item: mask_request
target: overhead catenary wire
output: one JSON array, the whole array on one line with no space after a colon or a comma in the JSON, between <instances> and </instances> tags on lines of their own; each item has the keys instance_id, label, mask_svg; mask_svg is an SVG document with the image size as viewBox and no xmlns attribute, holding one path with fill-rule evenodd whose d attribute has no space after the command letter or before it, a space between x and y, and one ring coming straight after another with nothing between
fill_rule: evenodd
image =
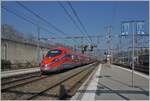
<instances>
[{"instance_id":1,"label":"overhead catenary wire","mask_svg":"<svg viewBox=\"0 0 150 101\"><path fill-rule=\"evenodd\" d=\"M57 31L62 33L65 34L64 32L55 26L51 23L49 22L38 14L33 11L27 7L23 4L17 1L15 2L25 9L34 15L38 18L42 20L43 21L48 24Z\"/></svg>"},{"instance_id":2,"label":"overhead catenary wire","mask_svg":"<svg viewBox=\"0 0 150 101\"><path fill-rule=\"evenodd\" d=\"M62 3L60 2L57 3L62 7L66 14L70 19L75 26L80 32L81 33L83 34L83 32L78 25L71 15L69 13Z\"/></svg>"},{"instance_id":3,"label":"overhead catenary wire","mask_svg":"<svg viewBox=\"0 0 150 101\"><path fill-rule=\"evenodd\" d=\"M91 42L92 42L92 39L90 38L84 25L81 21L76 11L72 5L71 2L68 1L68 4L73 12L73 13L80 24L82 28Z\"/></svg>"},{"instance_id":4,"label":"overhead catenary wire","mask_svg":"<svg viewBox=\"0 0 150 101\"><path fill-rule=\"evenodd\" d=\"M51 27L62 34L62 35L66 35L66 33L58 28L53 24L46 20L46 19L42 17L38 14L27 7L23 4L17 1L15 2L22 7L35 16L41 20L46 23ZM72 40L76 43L78 42L76 40Z\"/></svg>"},{"instance_id":5,"label":"overhead catenary wire","mask_svg":"<svg viewBox=\"0 0 150 101\"><path fill-rule=\"evenodd\" d=\"M37 27L37 24L32 21L26 18L28 17L24 16L23 16L16 13L15 10L11 10L3 6L2 5L2 9L3 9L8 12L12 14L25 21L32 24L33 25ZM41 30L46 31L52 34L56 34L53 32L52 32L45 28L39 25L38 25L40 29L43 29Z\"/></svg>"},{"instance_id":6,"label":"overhead catenary wire","mask_svg":"<svg viewBox=\"0 0 150 101\"><path fill-rule=\"evenodd\" d=\"M33 25L37 26L38 25L25 17L20 15L15 12L13 11L15 10L11 10L3 6L1 7L8 12L13 14L18 17L24 20L25 21L26 21L32 24ZM40 28L53 34L55 33L53 32L52 32L45 28L40 26Z\"/></svg>"}]
</instances>

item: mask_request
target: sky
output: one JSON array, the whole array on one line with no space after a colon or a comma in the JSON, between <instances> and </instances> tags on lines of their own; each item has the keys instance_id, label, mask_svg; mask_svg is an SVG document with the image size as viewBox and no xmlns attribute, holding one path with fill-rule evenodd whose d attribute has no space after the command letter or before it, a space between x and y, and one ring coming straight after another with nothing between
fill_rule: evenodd
<instances>
[{"instance_id":1,"label":"sky","mask_svg":"<svg viewBox=\"0 0 150 101\"><path fill-rule=\"evenodd\" d=\"M99 39L100 43L98 43L98 47L102 49L106 49L107 48L106 37L106 26L111 25L112 27L113 46L115 49L117 42L118 44L118 38L116 37L120 34L121 30L121 22L123 21L140 20L144 20L145 22L145 30L148 34L149 30L148 32L149 24L148 26L149 18L149 6L148 1L75 1L71 1L71 3L76 12L80 19L86 30L88 35L99 35L103 36ZM59 29L63 31L65 34L62 33L57 31L46 23L45 23L39 19L19 5L14 1L2 1L1 6L11 10L24 17L27 19L32 19L31 21L48 30L49 31L40 29L40 37L46 37L46 38L50 37L75 36L80 36L85 35L85 33L81 33L76 27L72 21L65 12L63 8L61 7L57 1L41 1L34 2L36 1L30 1L26 2L20 1L20 3L21 3L54 25ZM11 25L20 32L22 32L26 34L27 35L32 35L37 37L37 26L33 25L30 23L19 18L3 9L2 9L1 13L2 19L1 17L2 24L6 24ZM67 39L63 40L57 39L55 41L70 45L81 44L82 40L78 40L76 39L77 42L72 41L71 39L67 40ZM67 2L63 1L62 0L61 5L62 3L69 13L80 27L82 29L78 21L75 17L70 7ZM93 38L92 42L90 43L95 44L96 44L97 40ZM83 40L84 45L85 44L90 42ZM53 42L55 40L53 40L49 42Z\"/></svg>"}]
</instances>

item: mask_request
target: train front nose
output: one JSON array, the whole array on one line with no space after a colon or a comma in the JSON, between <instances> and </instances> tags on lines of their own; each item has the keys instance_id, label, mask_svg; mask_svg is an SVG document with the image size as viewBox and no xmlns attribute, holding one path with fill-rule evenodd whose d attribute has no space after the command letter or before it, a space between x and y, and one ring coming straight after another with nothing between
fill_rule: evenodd
<instances>
[{"instance_id":1,"label":"train front nose","mask_svg":"<svg viewBox=\"0 0 150 101\"><path fill-rule=\"evenodd\" d=\"M55 67L47 66L49 65L45 65L41 67L40 68L40 69L43 74L47 73L45 74L49 73L53 73L59 71L59 69Z\"/></svg>"},{"instance_id":2,"label":"train front nose","mask_svg":"<svg viewBox=\"0 0 150 101\"><path fill-rule=\"evenodd\" d=\"M40 68L42 72L43 71L49 70L49 68L47 64L42 64Z\"/></svg>"},{"instance_id":3,"label":"train front nose","mask_svg":"<svg viewBox=\"0 0 150 101\"><path fill-rule=\"evenodd\" d=\"M46 57L42 60L40 67L41 71L44 71L49 69L50 68L49 64L50 66L51 61L52 60Z\"/></svg>"}]
</instances>

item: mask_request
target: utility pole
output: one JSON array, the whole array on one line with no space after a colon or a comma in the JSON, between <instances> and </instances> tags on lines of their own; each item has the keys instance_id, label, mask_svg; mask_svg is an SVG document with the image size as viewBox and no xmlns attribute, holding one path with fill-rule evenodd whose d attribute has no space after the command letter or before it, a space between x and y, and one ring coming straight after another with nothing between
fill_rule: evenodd
<instances>
[{"instance_id":1,"label":"utility pole","mask_svg":"<svg viewBox=\"0 0 150 101\"><path fill-rule=\"evenodd\" d=\"M132 87L134 87L134 68L135 68L135 47L137 46L137 36L146 36L146 34L144 34L140 31L141 33L140 34L137 34L137 30L141 30L137 28L137 23L144 23L144 21L143 20L131 20L131 21L123 21L122 23L125 24L125 23L128 23L131 24L131 28L132 28L132 34L131 35L132 35ZM121 35L121 36L129 36L129 35ZM124 30L125 33L125 30ZM136 25L136 26L135 25ZM143 29L142 30L143 30ZM129 31L129 30L128 30ZM141 33L142 33L142 34ZM136 46L135 45L136 45ZM136 56L137 56L137 55Z\"/></svg>"},{"instance_id":2,"label":"utility pole","mask_svg":"<svg viewBox=\"0 0 150 101\"><path fill-rule=\"evenodd\" d=\"M132 32L131 31L132 35L132 87L134 87L134 82L133 84L134 80L133 82L134 78L134 62L135 56L134 52L135 48L135 34L134 30L135 26L135 21L123 21L122 24L128 23L131 24ZM122 34L124 35L120 35L123 36L130 36L127 34ZM123 33L127 32L128 30L129 32L129 27L127 31L123 30Z\"/></svg>"},{"instance_id":3,"label":"utility pole","mask_svg":"<svg viewBox=\"0 0 150 101\"><path fill-rule=\"evenodd\" d=\"M83 44L83 37L81 37L81 46L85 46ZM81 53L84 54L84 47L81 48Z\"/></svg>"},{"instance_id":4,"label":"utility pole","mask_svg":"<svg viewBox=\"0 0 150 101\"><path fill-rule=\"evenodd\" d=\"M40 61L40 46L39 48L40 40L40 27L38 23L37 25L37 40L38 38L37 47L37 61L38 65Z\"/></svg>"},{"instance_id":5,"label":"utility pole","mask_svg":"<svg viewBox=\"0 0 150 101\"><path fill-rule=\"evenodd\" d=\"M106 26L107 35L107 39L108 51L107 58L109 59L108 62L109 64L112 63L112 57L113 59L112 54L112 26L108 25L110 26Z\"/></svg>"},{"instance_id":6,"label":"utility pole","mask_svg":"<svg viewBox=\"0 0 150 101\"><path fill-rule=\"evenodd\" d=\"M134 87L134 80L133 82L134 78L133 80L134 76L134 66L135 54L134 55L135 48L135 44L134 46L135 42L135 38L134 25L135 25L133 21L132 24L132 30L133 32L132 33L133 37L132 35L133 40L132 38L132 46L133 46L132 50L133 48L132 53L132 87Z\"/></svg>"},{"instance_id":7,"label":"utility pole","mask_svg":"<svg viewBox=\"0 0 150 101\"><path fill-rule=\"evenodd\" d=\"M122 62L121 57L122 53L121 55L121 35L119 35L119 63L121 63Z\"/></svg>"}]
</instances>

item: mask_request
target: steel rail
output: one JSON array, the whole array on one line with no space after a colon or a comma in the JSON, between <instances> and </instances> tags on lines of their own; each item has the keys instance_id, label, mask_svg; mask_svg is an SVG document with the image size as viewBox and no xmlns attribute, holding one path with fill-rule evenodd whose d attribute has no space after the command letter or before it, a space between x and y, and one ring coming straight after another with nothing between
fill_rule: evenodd
<instances>
[{"instance_id":1,"label":"steel rail","mask_svg":"<svg viewBox=\"0 0 150 101\"><path fill-rule=\"evenodd\" d=\"M30 97L25 100L31 100L39 96L40 95L41 95L45 92L60 85L64 82L76 76L85 71L85 70L85 68L81 70L76 73L72 74L72 75L60 80L60 81L57 82L52 85L46 89L41 91L38 93L37 93ZM87 70L91 69L92 68L87 68L89 69L86 69ZM92 66L87 66L90 67Z\"/></svg>"},{"instance_id":2,"label":"steel rail","mask_svg":"<svg viewBox=\"0 0 150 101\"><path fill-rule=\"evenodd\" d=\"M18 87L31 83L48 77L50 76L42 76L40 77L31 78L31 80L27 79L26 80L28 81L24 81L18 84L17 84L10 86L2 88L1 87L1 92L3 92L9 89Z\"/></svg>"}]
</instances>

